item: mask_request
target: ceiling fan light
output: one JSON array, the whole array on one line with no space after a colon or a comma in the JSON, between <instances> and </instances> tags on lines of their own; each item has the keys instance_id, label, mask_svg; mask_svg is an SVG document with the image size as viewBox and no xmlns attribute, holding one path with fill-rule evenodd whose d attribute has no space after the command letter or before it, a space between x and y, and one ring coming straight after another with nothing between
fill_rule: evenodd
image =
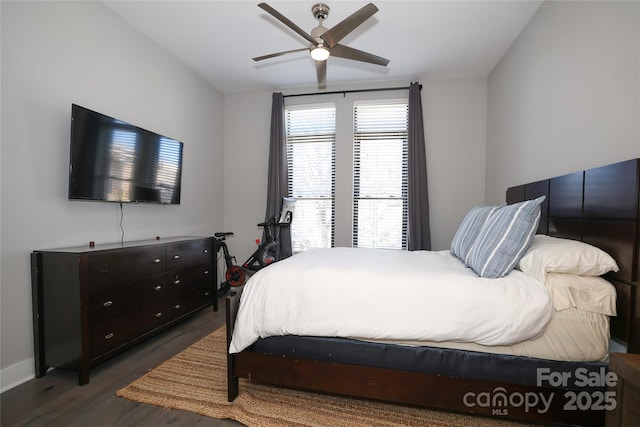
<instances>
[{"instance_id":1,"label":"ceiling fan light","mask_svg":"<svg viewBox=\"0 0 640 427\"><path fill-rule=\"evenodd\" d=\"M325 47L321 45L319 45L311 49L311 56L314 60L319 61L323 61L327 59L330 55L330 50Z\"/></svg>"}]
</instances>

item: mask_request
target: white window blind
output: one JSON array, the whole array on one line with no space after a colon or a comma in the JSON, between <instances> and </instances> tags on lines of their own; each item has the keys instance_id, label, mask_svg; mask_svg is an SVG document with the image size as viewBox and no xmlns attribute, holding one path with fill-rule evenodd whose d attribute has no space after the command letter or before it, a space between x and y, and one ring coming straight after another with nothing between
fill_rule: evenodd
<instances>
[{"instance_id":1,"label":"white window blind","mask_svg":"<svg viewBox=\"0 0 640 427\"><path fill-rule=\"evenodd\" d=\"M315 104L311 106L292 106L286 108L286 138L288 170L288 195L296 199L295 213L291 227L292 247L294 252L304 251L309 249L330 247L334 246L335 188L335 143L336 127L335 104Z\"/></svg>"},{"instance_id":2,"label":"white window blind","mask_svg":"<svg viewBox=\"0 0 640 427\"><path fill-rule=\"evenodd\" d=\"M354 102L354 121L353 226L352 243L354 247L364 247L398 249L407 249L407 227L408 135L408 102L404 100L394 102L378 103Z\"/></svg>"}]
</instances>

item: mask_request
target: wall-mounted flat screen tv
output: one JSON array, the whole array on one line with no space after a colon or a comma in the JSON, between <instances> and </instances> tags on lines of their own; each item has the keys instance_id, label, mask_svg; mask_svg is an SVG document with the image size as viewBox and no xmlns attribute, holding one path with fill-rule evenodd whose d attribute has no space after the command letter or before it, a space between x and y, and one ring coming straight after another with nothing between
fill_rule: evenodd
<instances>
[{"instance_id":1,"label":"wall-mounted flat screen tv","mask_svg":"<svg viewBox=\"0 0 640 427\"><path fill-rule=\"evenodd\" d=\"M74 104L72 106L68 197L72 200L87 200L128 203L180 204L183 146L182 142L163 136L122 121Z\"/></svg>"}]
</instances>

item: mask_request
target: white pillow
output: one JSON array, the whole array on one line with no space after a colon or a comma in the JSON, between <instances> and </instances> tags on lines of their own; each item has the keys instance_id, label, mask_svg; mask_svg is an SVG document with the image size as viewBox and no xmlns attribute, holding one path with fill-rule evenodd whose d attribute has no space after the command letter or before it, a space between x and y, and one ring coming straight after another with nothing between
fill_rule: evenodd
<instances>
[{"instance_id":1,"label":"white pillow","mask_svg":"<svg viewBox=\"0 0 640 427\"><path fill-rule=\"evenodd\" d=\"M609 316L616 316L616 291L614 286L606 280L597 276L580 276L562 273L548 273L545 285L551 294L554 309L558 311L570 308L576 308L582 310Z\"/></svg>"},{"instance_id":2,"label":"white pillow","mask_svg":"<svg viewBox=\"0 0 640 427\"><path fill-rule=\"evenodd\" d=\"M547 273L563 273L587 276L599 276L612 271L619 271L616 261L608 254L600 249L586 243L574 240L559 238L543 235L535 235L532 242L524 256L519 261L518 268L526 274L544 283Z\"/></svg>"}]
</instances>

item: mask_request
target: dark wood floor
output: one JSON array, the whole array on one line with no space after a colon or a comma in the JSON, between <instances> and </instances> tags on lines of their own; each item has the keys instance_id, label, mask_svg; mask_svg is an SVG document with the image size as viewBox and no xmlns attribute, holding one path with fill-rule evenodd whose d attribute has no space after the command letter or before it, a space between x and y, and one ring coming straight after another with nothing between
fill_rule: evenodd
<instances>
[{"instance_id":1,"label":"dark wood floor","mask_svg":"<svg viewBox=\"0 0 640 427\"><path fill-rule=\"evenodd\" d=\"M89 384L79 387L77 372L56 369L51 371L43 378L31 380L2 394L0 398L0 425L4 427L13 426L189 426L197 425L221 427L238 426L242 424L228 420L218 420L184 411L168 410L154 406L134 402L116 396L116 392L158 365L224 324L224 300L220 300L220 310L216 313L209 307L199 312L189 319L92 369Z\"/></svg>"}]
</instances>

